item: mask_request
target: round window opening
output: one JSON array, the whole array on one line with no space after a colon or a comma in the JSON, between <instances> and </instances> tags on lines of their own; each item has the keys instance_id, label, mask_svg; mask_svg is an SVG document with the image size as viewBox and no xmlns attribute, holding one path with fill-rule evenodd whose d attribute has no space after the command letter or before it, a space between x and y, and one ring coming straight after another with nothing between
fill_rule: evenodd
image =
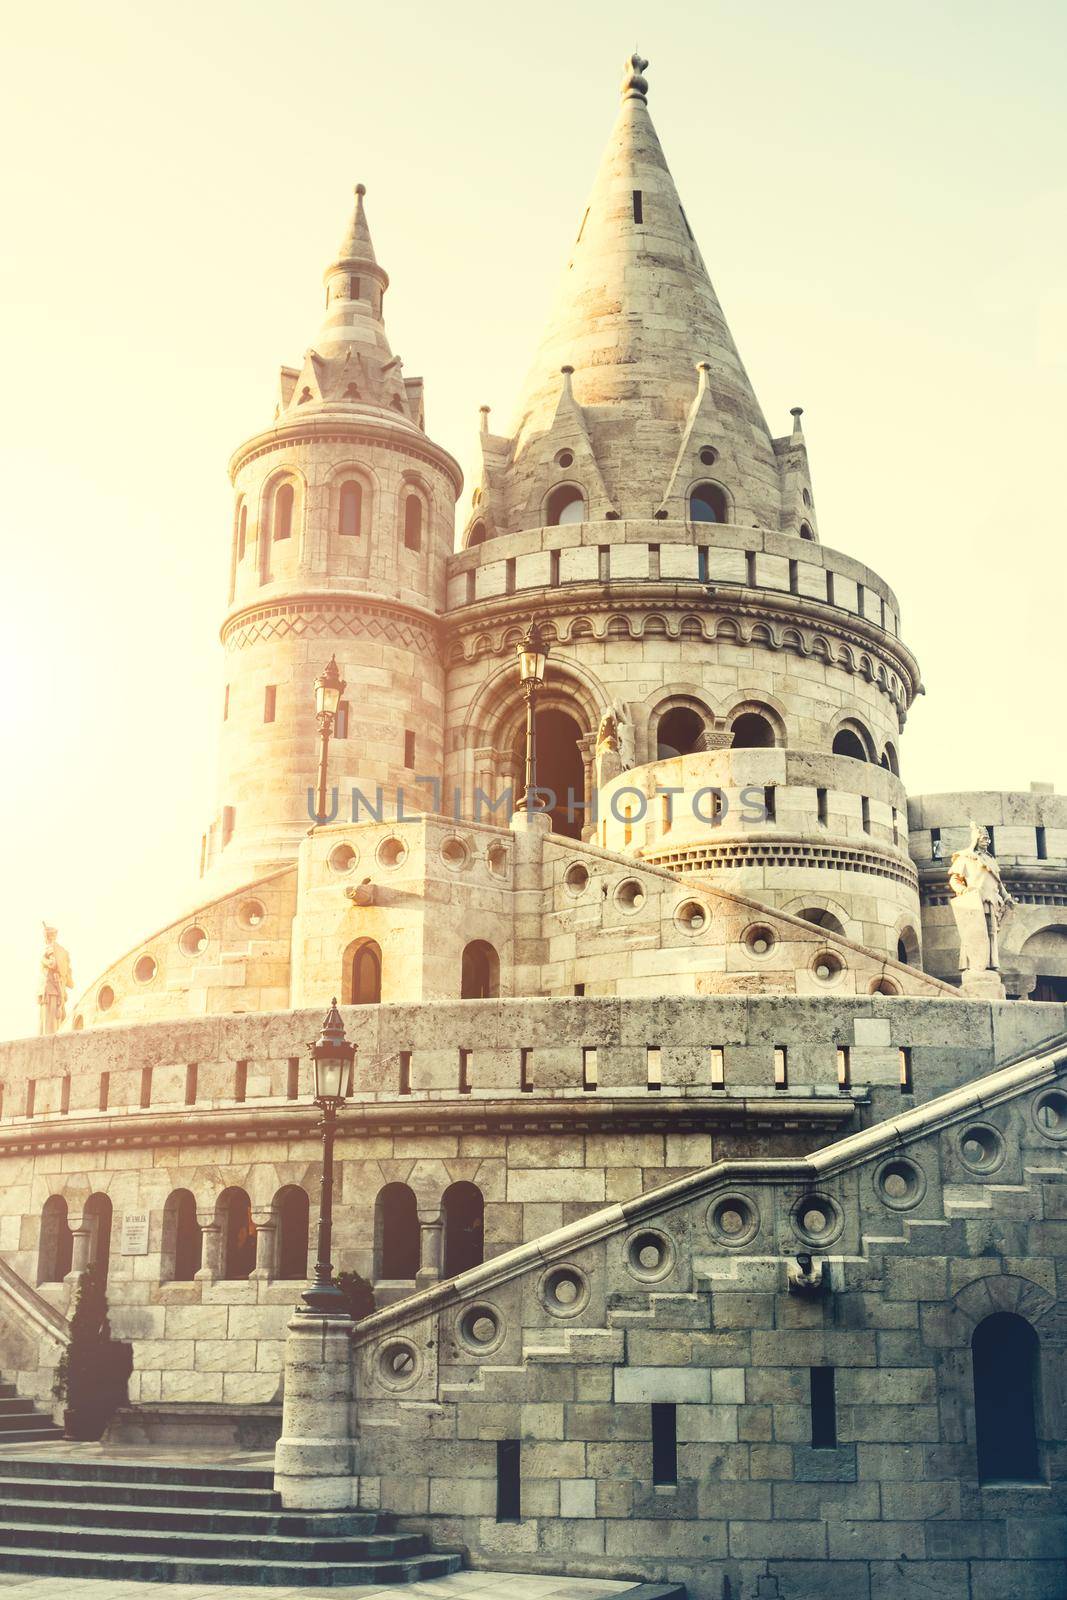
<instances>
[{"instance_id":1,"label":"round window opening","mask_svg":"<svg viewBox=\"0 0 1067 1600\"><path fill-rule=\"evenodd\" d=\"M249 900L242 904L238 913L238 922L244 929L254 929L260 927L266 919L266 912L262 903L257 900Z\"/></svg>"},{"instance_id":2,"label":"round window opening","mask_svg":"<svg viewBox=\"0 0 1067 1600\"><path fill-rule=\"evenodd\" d=\"M706 931L710 920L707 908L701 903L693 899L684 903L677 912L675 918L676 924L682 932L695 936Z\"/></svg>"},{"instance_id":3,"label":"round window opening","mask_svg":"<svg viewBox=\"0 0 1067 1600\"><path fill-rule=\"evenodd\" d=\"M575 895L581 894L587 888L589 881L589 873L586 867L580 863L573 863L566 871L564 881L569 892Z\"/></svg>"},{"instance_id":4,"label":"round window opening","mask_svg":"<svg viewBox=\"0 0 1067 1600\"><path fill-rule=\"evenodd\" d=\"M721 1243L733 1247L738 1247L749 1243L756 1235L759 1229L759 1214L752 1201L741 1195L726 1195L713 1202L707 1214L707 1222L710 1233Z\"/></svg>"},{"instance_id":5,"label":"round window opening","mask_svg":"<svg viewBox=\"0 0 1067 1600\"><path fill-rule=\"evenodd\" d=\"M718 453L713 447L707 446L700 449L699 458L701 463L707 466L713 466L718 459Z\"/></svg>"},{"instance_id":6,"label":"round window opening","mask_svg":"<svg viewBox=\"0 0 1067 1600\"><path fill-rule=\"evenodd\" d=\"M466 845L460 838L454 836L445 840L441 846L441 855L446 865L454 870L458 870L465 866L469 857L469 852Z\"/></svg>"},{"instance_id":7,"label":"round window opening","mask_svg":"<svg viewBox=\"0 0 1067 1600\"><path fill-rule=\"evenodd\" d=\"M767 925L755 925L746 930L744 937L744 944L751 955L761 957L771 953L777 941L773 930Z\"/></svg>"},{"instance_id":8,"label":"round window opening","mask_svg":"<svg viewBox=\"0 0 1067 1600\"><path fill-rule=\"evenodd\" d=\"M840 1233L843 1222L837 1207L832 1200L821 1196L806 1196L796 1203L793 1209L793 1221L796 1231L805 1242L822 1245L831 1242Z\"/></svg>"},{"instance_id":9,"label":"round window opening","mask_svg":"<svg viewBox=\"0 0 1067 1600\"><path fill-rule=\"evenodd\" d=\"M395 836L389 836L379 844L377 851L377 859L382 866L388 868L397 868L403 863L407 856L407 847L403 840Z\"/></svg>"},{"instance_id":10,"label":"round window opening","mask_svg":"<svg viewBox=\"0 0 1067 1600\"><path fill-rule=\"evenodd\" d=\"M184 930L179 940L180 949L184 955L191 957L201 954L208 947L208 936L202 928L194 925Z\"/></svg>"},{"instance_id":11,"label":"round window opening","mask_svg":"<svg viewBox=\"0 0 1067 1600\"><path fill-rule=\"evenodd\" d=\"M113 988L109 985L103 985L98 993L97 1000L97 1006L99 1010L105 1012L111 1008L115 999L115 994Z\"/></svg>"},{"instance_id":12,"label":"round window opening","mask_svg":"<svg viewBox=\"0 0 1067 1600\"><path fill-rule=\"evenodd\" d=\"M378 1371L383 1382L389 1386L399 1388L406 1387L417 1379L419 1368L418 1354L414 1346L404 1341L395 1340L387 1344L380 1353L378 1360Z\"/></svg>"},{"instance_id":13,"label":"round window opening","mask_svg":"<svg viewBox=\"0 0 1067 1600\"><path fill-rule=\"evenodd\" d=\"M637 879L629 879L620 884L615 892L615 900L620 909L627 912L635 912L641 909L645 903L645 893L643 887Z\"/></svg>"},{"instance_id":14,"label":"round window opening","mask_svg":"<svg viewBox=\"0 0 1067 1600\"><path fill-rule=\"evenodd\" d=\"M589 1287L585 1276L575 1267L561 1266L550 1269L542 1279L542 1299L547 1309L558 1316L572 1316L581 1312L589 1299Z\"/></svg>"},{"instance_id":15,"label":"round window opening","mask_svg":"<svg viewBox=\"0 0 1067 1600\"><path fill-rule=\"evenodd\" d=\"M1061 1090L1054 1090L1040 1096L1034 1107L1034 1120L1040 1132L1050 1139L1060 1140L1067 1137L1067 1096Z\"/></svg>"},{"instance_id":16,"label":"round window opening","mask_svg":"<svg viewBox=\"0 0 1067 1600\"><path fill-rule=\"evenodd\" d=\"M153 957L146 954L139 958L134 967L134 976L137 982L144 984L148 983L155 978L157 971L157 963Z\"/></svg>"},{"instance_id":17,"label":"round window opening","mask_svg":"<svg viewBox=\"0 0 1067 1600\"><path fill-rule=\"evenodd\" d=\"M814 965L814 975L820 982L829 983L838 978L844 971L844 961L834 952L827 951L819 954L816 958Z\"/></svg>"},{"instance_id":18,"label":"round window opening","mask_svg":"<svg viewBox=\"0 0 1067 1600\"><path fill-rule=\"evenodd\" d=\"M902 1157L897 1157L883 1163L875 1173L875 1189L883 1203L894 1209L907 1209L921 1202L926 1190L926 1179L920 1168L910 1161Z\"/></svg>"},{"instance_id":19,"label":"round window opening","mask_svg":"<svg viewBox=\"0 0 1067 1600\"><path fill-rule=\"evenodd\" d=\"M352 870L358 859L357 851L350 843L339 843L333 847L328 856L328 864L331 870L339 874L345 874Z\"/></svg>"},{"instance_id":20,"label":"round window opening","mask_svg":"<svg viewBox=\"0 0 1067 1600\"><path fill-rule=\"evenodd\" d=\"M556 454L556 462L559 467L563 469L569 469L573 464L574 459L573 452L567 449L564 449Z\"/></svg>"},{"instance_id":21,"label":"round window opening","mask_svg":"<svg viewBox=\"0 0 1067 1600\"><path fill-rule=\"evenodd\" d=\"M673 1248L669 1238L657 1230L644 1229L632 1236L627 1243L626 1250L627 1265L634 1276L644 1280L655 1280L667 1274L673 1265Z\"/></svg>"},{"instance_id":22,"label":"round window opening","mask_svg":"<svg viewBox=\"0 0 1067 1600\"><path fill-rule=\"evenodd\" d=\"M474 1305L465 1311L460 1320L459 1330L462 1340L471 1348L479 1351L488 1349L494 1346L502 1332L501 1320L494 1309L485 1305Z\"/></svg>"},{"instance_id":23,"label":"round window opening","mask_svg":"<svg viewBox=\"0 0 1067 1600\"><path fill-rule=\"evenodd\" d=\"M1005 1154L1005 1142L999 1131L989 1125L973 1125L963 1130L960 1139L960 1155L965 1166L973 1172L986 1172L994 1170L1003 1162Z\"/></svg>"}]
</instances>

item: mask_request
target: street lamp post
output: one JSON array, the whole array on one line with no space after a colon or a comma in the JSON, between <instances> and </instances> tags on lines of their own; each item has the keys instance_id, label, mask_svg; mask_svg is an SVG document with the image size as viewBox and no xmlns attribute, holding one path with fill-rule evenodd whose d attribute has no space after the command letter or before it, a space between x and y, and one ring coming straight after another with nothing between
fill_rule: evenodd
<instances>
[{"instance_id":1,"label":"street lamp post","mask_svg":"<svg viewBox=\"0 0 1067 1600\"><path fill-rule=\"evenodd\" d=\"M535 697L544 681L549 645L535 618L516 647L519 664L521 684L526 703L525 792L520 805L528 810L538 809L536 799L536 734Z\"/></svg>"},{"instance_id":2,"label":"street lamp post","mask_svg":"<svg viewBox=\"0 0 1067 1600\"><path fill-rule=\"evenodd\" d=\"M316 1261L314 1279L302 1295L304 1308L317 1314L347 1315L345 1298L334 1283L331 1257L332 1235L333 1153L338 1111L345 1103L348 1081L356 1049L346 1038L343 1022L334 999L323 1023L319 1038L309 1046L314 1072L314 1100L322 1115L319 1126L323 1142L322 1178Z\"/></svg>"},{"instance_id":3,"label":"street lamp post","mask_svg":"<svg viewBox=\"0 0 1067 1600\"><path fill-rule=\"evenodd\" d=\"M347 683L341 678L335 655L315 681L316 721L320 737L320 752L316 818L320 823L326 820L328 757L329 744L334 730L337 713Z\"/></svg>"}]
</instances>

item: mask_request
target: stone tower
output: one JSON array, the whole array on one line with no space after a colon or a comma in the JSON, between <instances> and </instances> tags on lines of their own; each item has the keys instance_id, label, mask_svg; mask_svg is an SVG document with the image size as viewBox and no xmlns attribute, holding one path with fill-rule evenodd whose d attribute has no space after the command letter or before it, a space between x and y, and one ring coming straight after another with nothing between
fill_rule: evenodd
<instances>
[{"instance_id":1,"label":"stone tower","mask_svg":"<svg viewBox=\"0 0 1067 1600\"><path fill-rule=\"evenodd\" d=\"M218 812L202 844L202 869L223 887L292 859L309 825L307 790L316 766L314 680L334 652L348 687L331 754L330 778L343 816L350 814L352 786L389 795L418 772L440 775L443 751L443 673L438 634L461 475L455 460L424 432L423 380L405 377L386 335L382 306L389 279L375 256L359 184L351 219L324 277L326 305L322 327L299 368L282 367L274 422L239 447L229 465L235 493L229 606L221 628L226 660Z\"/></svg>"}]
</instances>

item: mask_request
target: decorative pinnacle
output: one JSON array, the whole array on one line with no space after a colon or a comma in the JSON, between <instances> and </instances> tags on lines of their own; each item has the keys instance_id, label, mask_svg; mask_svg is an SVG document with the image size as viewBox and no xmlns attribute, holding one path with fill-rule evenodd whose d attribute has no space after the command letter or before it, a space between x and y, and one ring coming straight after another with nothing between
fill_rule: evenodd
<instances>
[{"instance_id":1,"label":"decorative pinnacle","mask_svg":"<svg viewBox=\"0 0 1067 1600\"><path fill-rule=\"evenodd\" d=\"M361 182L355 186L354 193L358 198L362 198L366 193L366 186Z\"/></svg>"},{"instance_id":2,"label":"decorative pinnacle","mask_svg":"<svg viewBox=\"0 0 1067 1600\"><path fill-rule=\"evenodd\" d=\"M621 86L623 100L635 99L644 103L647 99L648 83L644 73L650 63L636 52L624 62L624 75Z\"/></svg>"},{"instance_id":3,"label":"decorative pinnacle","mask_svg":"<svg viewBox=\"0 0 1067 1600\"><path fill-rule=\"evenodd\" d=\"M802 432L801 425L801 418L803 414L803 407L796 406L790 409L790 413L794 420L793 427L794 434Z\"/></svg>"}]
</instances>

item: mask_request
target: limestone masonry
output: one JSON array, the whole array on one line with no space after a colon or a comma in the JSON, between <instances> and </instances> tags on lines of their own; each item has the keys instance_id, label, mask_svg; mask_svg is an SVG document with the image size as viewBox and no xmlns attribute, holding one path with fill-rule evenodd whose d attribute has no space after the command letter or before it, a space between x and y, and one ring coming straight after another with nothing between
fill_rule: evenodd
<instances>
[{"instance_id":1,"label":"limestone masonry","mask_svg":"<svg viewBox=\"0 0 1067 1600\"><path fill-rule=\"evenodd\" d=\"M218 793L186 908L99 973L58 1034L0 1045L0 1367L47 1405L79 1277L92 1262L106 1275L113 1335L133 1345L129 1405L112 1426L116 1440L279 1439L276 1482L289 1507L382 1510L481 1567L682 1582L695 1600L1051 1599L1067 1594L1064 1488L1067 1331L1067 800L1050 789L909 797L902 779L902 732L922 678L885 579L822 542L799 407L772 433L736 349L648 113L646 62L627 61L620 110L509 433L481 426L482 472L457 524L460 468L426 432L423 387L391 352L363 188L325 277L324 320L300 366L282 368L275 416L235 454ZM357 1055L337 1143L333 1261L373 1283L376 1310L361 1322L294 1315L317 1217L322 1169L307 1050L334 995ZM536 620L550 645L535 711L541 811L523 806L526 716L515 647ZM333 655L346 685L328 749L328 821L315 823L316 681Z\"/></svg>"}]
</instances>

